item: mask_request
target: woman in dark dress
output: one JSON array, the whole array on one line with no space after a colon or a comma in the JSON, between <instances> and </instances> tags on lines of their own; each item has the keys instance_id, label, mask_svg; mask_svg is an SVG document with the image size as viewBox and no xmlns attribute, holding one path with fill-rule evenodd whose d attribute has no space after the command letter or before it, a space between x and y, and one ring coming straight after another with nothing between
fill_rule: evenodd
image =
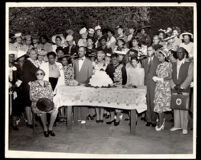
<instances>
[{"instance_id":1,"label":"woman in dark dress","mask_svg":"<svg viewBox=\"0 0 201 160\"><path fill-rule=\"evenodd\" d=\"M27 119L27 126L31 128L33 127L32 124L32 114L31 109L30 92L30 85L29 87L30 82L31 82L36 80L35 72L38 70L39 66L38 62L37 61L37 50L35 49L31 49L29 53L29 58L26 59L24 63L22 68L23 78L23 90L24 98L25 108Z\"/></svg>"}]
</instances>

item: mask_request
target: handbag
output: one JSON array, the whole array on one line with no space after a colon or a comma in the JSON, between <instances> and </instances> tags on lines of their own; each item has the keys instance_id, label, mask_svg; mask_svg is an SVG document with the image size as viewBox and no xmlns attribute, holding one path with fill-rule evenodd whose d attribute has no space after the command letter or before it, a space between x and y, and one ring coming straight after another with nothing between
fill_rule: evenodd
<instances>
[{"instance_id":1,"label":"handbag","mask_svg":"<svg viewBox=\"0 0 201 160\"><path fill-rule=\"evenodd\" d=\"M190 99L189 95L189 92L185 92L177 93L176 90L173 90L172 92L171 103L171 107L172 109L183 110L189 110L189 97Z\"/></svg>"}]
</instances>

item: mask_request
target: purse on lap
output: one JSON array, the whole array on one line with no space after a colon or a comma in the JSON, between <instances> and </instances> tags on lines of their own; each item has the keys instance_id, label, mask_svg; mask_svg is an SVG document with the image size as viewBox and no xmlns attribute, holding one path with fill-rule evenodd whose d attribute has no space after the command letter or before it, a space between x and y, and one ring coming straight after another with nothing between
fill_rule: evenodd
<instances>
[{"instance_id":1,"label":"purse on lap","mask_svg":"<svg viewBox=\"0 0 201 160\"><path fill-rule=\"evenodd\" d=\"M173 109L184 110L189 110L189 97L190 99L189 95L189 92L185 92L177 93L176 90L172 90L171 104L171 108Z\"/></svg>"}]
</instances>

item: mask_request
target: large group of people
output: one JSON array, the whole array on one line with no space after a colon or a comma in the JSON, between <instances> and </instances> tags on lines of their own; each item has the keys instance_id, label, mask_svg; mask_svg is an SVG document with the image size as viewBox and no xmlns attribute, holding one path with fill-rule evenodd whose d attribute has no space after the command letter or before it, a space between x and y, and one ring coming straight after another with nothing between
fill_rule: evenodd
<instances>
[{"instance_id":1,"label":"large group of people","mask_svg":"<svg viewBox=\"0 0 201 160\"><path fill-rule=\"evenodd\" d=\"M94 28L88 28L84 27L79 30L80 39L74 39L74 30L70 29L64 34L57 34L52 36L51 39L45 35L24 35L21 33L16 33L13 37L9 37L9 80L10 110L10 115L12 119L12 129L18 130L18 123L23 114L28 128L33 128L32 118L33 113L38 115L42 122L45 137L54 136L53 126L59 115L64 114L63 110L54 108L47 110L49 102L44 100L43 110L40 110L41 106L37 102L42 98L46 98L52 101L55 95L58 87L62 85L70 86L87 85L92 75L101 70L106 72L112 80L116 87L133 88L140 86L146 86L147 92L146 96L147 104L147 110L145 114L142 114L142 119L146 120L146 126L155 127L156 132L164 129L165 125L165 112L171 112L174 120L174 124L170 131L173 131L181 129L183 134L188 134L189 111L192 113L192 96L190 97L189 110L172 109L171 102L172 92L180 93L185 90L192 95L193 79L193 61L194 57L193 44L193 34L185 31L182 34L179 27L169 27L166 29L159 29L157 34L151 37L149 33L151 26L142 26L139 28L130 27L128 30L130 34L126 34L124 26L118 25L114 31L112 28L103 28L99 25ZM124 116L127 121L129 118L129 113L125 111L117 109L93 108L87 106L83 107L75 106L72 113L77 117L79 123L84 124L89 120L96 120L97 124L105 121L109 125L113 124L117 127ZM47 113L51 114L49 125L47 126Z\"/></svg>"}]
</instances>

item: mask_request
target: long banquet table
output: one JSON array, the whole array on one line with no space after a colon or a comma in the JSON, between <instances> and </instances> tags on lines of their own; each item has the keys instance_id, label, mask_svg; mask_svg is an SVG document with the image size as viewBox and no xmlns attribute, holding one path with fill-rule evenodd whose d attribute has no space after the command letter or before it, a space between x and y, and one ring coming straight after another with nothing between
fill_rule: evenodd
<instances>
[{"instance_id":1,"label":"long banquet table","mask_svg":"<svg viewBox=\"0 0 201 160\"><path fill-rule=\"evenodd\" d=\"M68 106L67 109L68 125L71 126L72 124L72 106L85 106L98 107L113 108L126 110L130 110L131 112L130 117L131 115L130 122L131 120L130 130L132 134L135 134L136 128L136 112L141 113L147 110L146 99L146 89L145 87L135 88L97 88L81 86L61 86L57 88L55 97L54 98L54 102L56 107L58 108L62 106Z\"/></svg>"}]
</instances>

